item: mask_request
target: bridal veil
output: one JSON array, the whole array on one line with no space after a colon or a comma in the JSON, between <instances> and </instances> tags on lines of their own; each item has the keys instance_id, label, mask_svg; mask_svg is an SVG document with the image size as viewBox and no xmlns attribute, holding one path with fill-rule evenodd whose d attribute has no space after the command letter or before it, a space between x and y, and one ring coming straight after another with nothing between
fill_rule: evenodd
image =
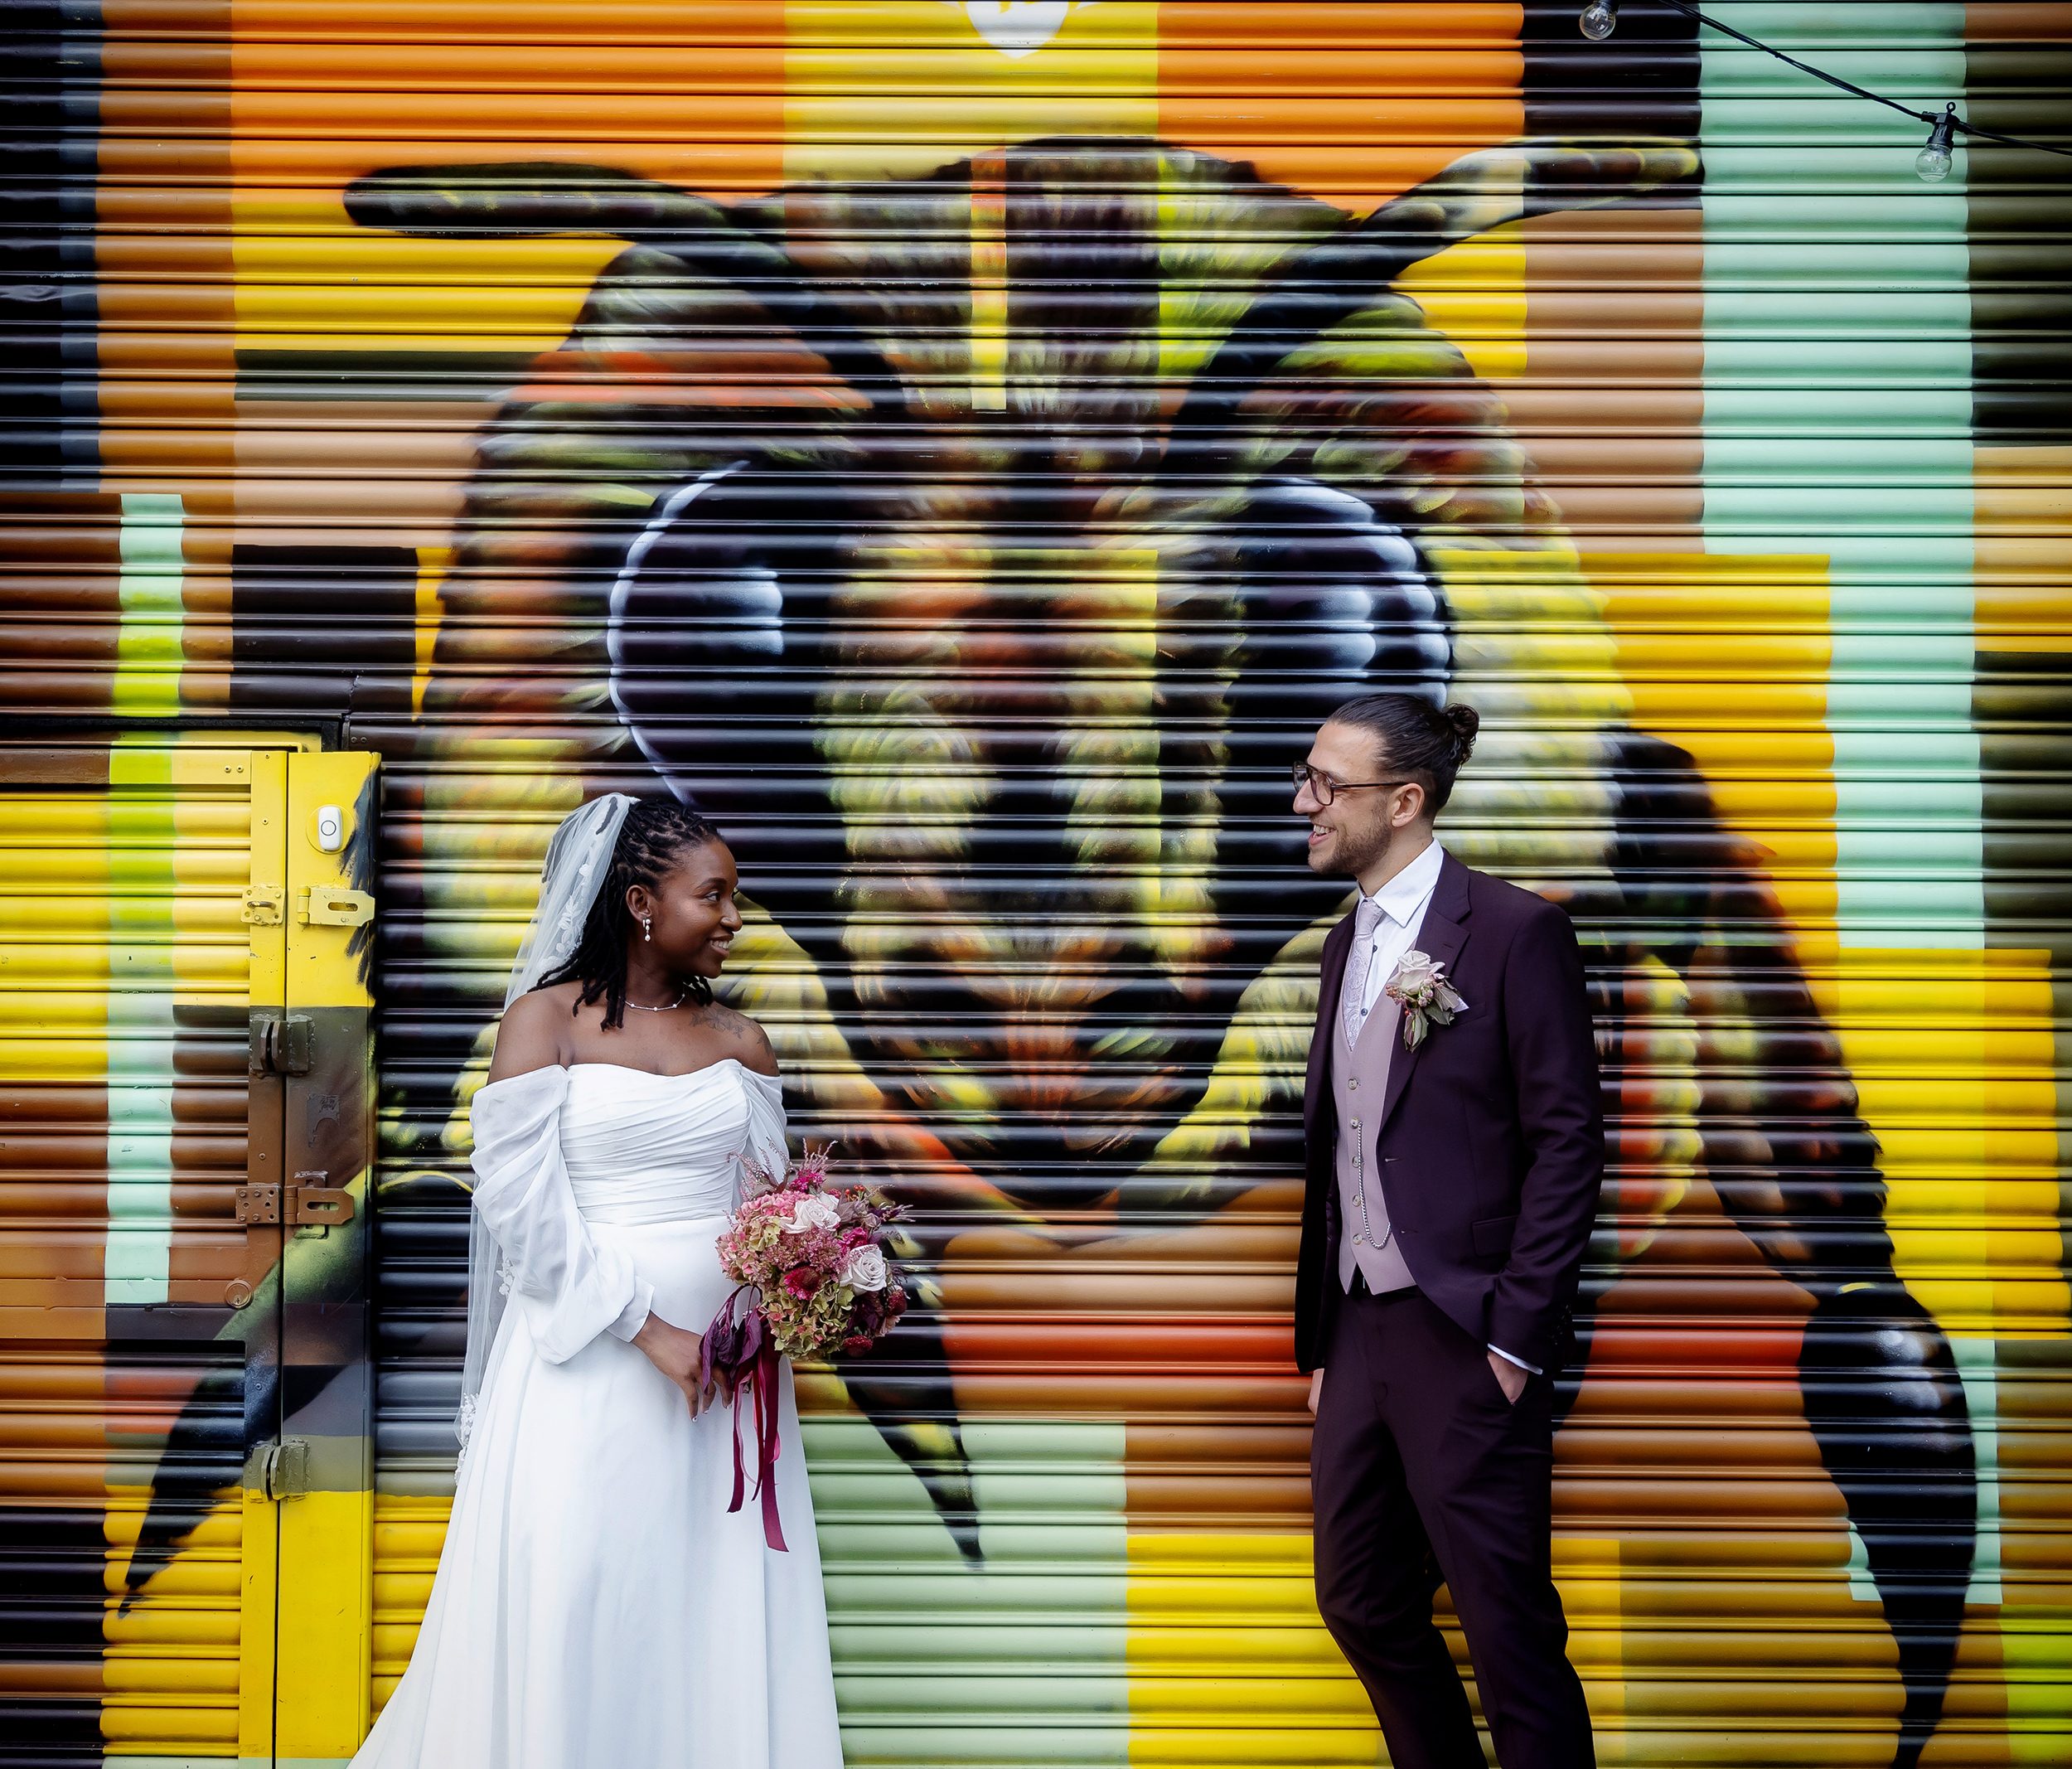
<instances>
[{"instance_id":1,"label":"bridal veil","mask_svg":"<svg viewBox=\"0 0 2072 1769\"><path fill-rule=\"evenodd\" d=\"M535 912L522 939L505 994L505 1010L572 956L581 940L583 926L605 878L626 816L635 802L628 794L612 793L588 801L564 819L549 840ZM472 1430L477 1401L511 1288L511 1272L499 1243L480 1209L471 1209L467 1335L455 1432L464 1450Z\"/></svg>"}]
</instances>

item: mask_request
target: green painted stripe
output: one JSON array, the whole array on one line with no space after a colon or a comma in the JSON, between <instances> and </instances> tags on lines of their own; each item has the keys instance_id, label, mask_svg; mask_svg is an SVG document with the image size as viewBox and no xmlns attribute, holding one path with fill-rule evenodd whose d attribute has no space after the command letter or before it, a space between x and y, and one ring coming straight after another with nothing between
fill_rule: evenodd
<instances>
[{"instance_id":1,"label":"green painted stripe","mask_svg":"<svg viewBox=\"0 0 2072 1769\"><path fill-rule=\"evenodd\" d=\"M173 922L177 832L168 754L162 749L116 747L109 763L107 1037L108 1108L104 1296L106 1306L159 1304L167 1300L172 1221L172 1100L175 1050Z\"/></svg>"},{"instance_id":2,"label":"green painted stripe","mask_svg":"<svg viewBox=\"0 0 2072 1769\"><path fill-rule=\"evenodd\" d=\"M111 704L115 713L130 715L172 715L180 712L180 676L183 657L183 503L177 494L124 493L119 543L120 566L118 584L121 619Z\"/></svg>"},{"instance_id":3,"label":"green painted stripe","mask_svg":"<svg viewBox=\"0 0 2072 1769\"><path fill-rule=\"evenodd\" d=\"M1924 185L1913 164L1926 131L1917 121L1825 87L1714 32L1702 32L1706 300L1705 514L1707 549L1723 553L1823 553L1829 560L1832 660L1827 720L1836 753L1838 914L1845 944L1975 947L1983 936L1982 841L1978 741L1971 723L1973 631L1972 352L1964 155L1947 183ZM1963 93L1963 7L1932 4L1878 8L1798 4L1721 4L1720 18L1852 80L1927 107ZM1933 874L1915 882L1883 875L1896 862L1886 778L1905 761L1941 777L1924 797L1935 833L1915 838L1911 860Z\"/></svg>"},{"instance_id":4,"label":"green painted stripe","mask_svg":"<svg viewBox=\"0 0 2072 1769\"><path fill-rule=\"evenodd\" d=\"M1967 1598L1968 1603L1999 1605L2003 1602L2000 1485L1997 1452L1997 1343L1991 1339L1953 1338L1951 1344L1967 1398L1977 1473L1978 1535Z\"/></svg>"},{"instance_id":5,"label":"green painted stripe","mask_svg":"<svg viewBox=\"0 0 2072 1769\"><path fill-rule=\"evenodd\" d=\"M976 1484L985 1563L976 1568L962 1561L917 1480L860 1418L806 1420L806 1453L826 1587L846 1760L853 1769L884 1765L1125 1764L1128 1762L1127 1560L1123 1429L1121 1424L978 1420L962 1426Z\"/></svg>"}]
</instances>

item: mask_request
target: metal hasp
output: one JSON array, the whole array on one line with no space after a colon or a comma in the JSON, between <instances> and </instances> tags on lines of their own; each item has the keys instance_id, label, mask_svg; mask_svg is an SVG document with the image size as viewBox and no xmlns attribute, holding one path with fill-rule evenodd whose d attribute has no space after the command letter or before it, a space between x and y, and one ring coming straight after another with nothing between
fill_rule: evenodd
<instances>
[{"instance_id":1,"label":"metal hasp","mask_svg":"<svg viewBox=\"0 0 2072 1769\"><path fill-rule=\"evenodd\" d=\"M286 893L283 885L260 885L248 888L244 894L240 920L247 926L278 926L283 923Z\"/></svg>"},{"instance_id":2,"label":"metal hasp","mask_svg":"<svg viewBox=\"0 0 2072 1769\"><path fill-rule=\"evenodd\" d=\"M326 1185L261 1185L239 1187L236 1191L236 1221L241 1225L337 1226L352 1221L356 1210L354 1200L346 1189Z\"/></svg>"},{"instance_id":3,"label":"metal hasp","mask_svg":"<svg viewBox=\"0 0 2072 1769\"><path fill-rule=\"evenodd\" d=\"M322 887L298 893L298 920L309 925L357 927L372 920L375 909L374 898L367 892L340 887Z\"/></svg>"}]
</instances>

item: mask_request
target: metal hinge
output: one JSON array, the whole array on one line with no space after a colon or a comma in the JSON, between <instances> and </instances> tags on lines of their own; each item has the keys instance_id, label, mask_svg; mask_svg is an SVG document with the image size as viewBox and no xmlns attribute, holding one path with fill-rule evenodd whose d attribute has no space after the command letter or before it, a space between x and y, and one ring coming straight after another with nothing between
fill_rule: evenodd
<instances>
[{"instance_id":1,"label":"metal hinge","mask_svg":"<svg viewBox=\"0 0 2072 1769\"><path fill-rule=\"evenodd\" d=\"M298 893L298 920L308 924L349 927L361 926L372 920L375 909L375 899L366 892L340 887L323 887Z\"/></svg>"},{"instance_id":2,"label":"metal hinge","mask_svg":"<svg viewBox=\"0 0 2072 1769\"><path fill-rule=\"evenodd\" d=\"M254 1074L298 1075L310 1074L313 1062L314 1021L306 1015L262 1014L254 1015L249 1021L249 1070Z\"/></svg>"},{"instance_id":3,"label":"metal hinge","mask_svg":"<svg viewBox=\"0 0 2072 1769\"><path fill-rule=\"evenodd\" d=\"M356 1207L351 1194L343 1188L327 1185L260 1185L238 1187L235 1194L236 1220L240 1225L340 1226L353 1220Z\"/></svg>"},{"instance_id":4,"label":"metal hinge","mask_svg":"<svg viewBox=\"0 0 2072 1769\"><path fill-rule=\"evenodd\" d=\"M279 885L252 886L244 892L241 920L246 925L270 926L280 924L283 919L286 894L285 887Z\"/></svg>"},{"instance_id":5,"label":"metal hinge","mask_svg":"<svg viewBox=\"0 0 2072 1769\"><path fill-rule=\"evenodd\" d=\"M253 1451L249 1466L249 1485L269 1500L283 1500L305 1495L308 1490L309 1443L304 1439L292 1438L262 1443Z\"/></svg>"}]
</instances>

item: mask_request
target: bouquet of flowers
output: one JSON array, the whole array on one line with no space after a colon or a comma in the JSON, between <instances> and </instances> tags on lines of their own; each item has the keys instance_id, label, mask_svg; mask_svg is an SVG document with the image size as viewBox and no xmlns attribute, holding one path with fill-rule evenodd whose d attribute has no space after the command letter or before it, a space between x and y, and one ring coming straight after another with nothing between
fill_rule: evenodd
<instances>
[{"instance_id":1,"label":"bouquet of flowers","mask_svg":"<svg viewBox=\"0 0 2072 1769\"><path fill-rule=\"evenodd\" d=\"M738 1284L702 1337L700 1379L704 1393L731 1398L734 1409L734 1485L730 1513L743 1503L745 1482L740 1436L744 1403L753 1406L758 1452L758 1481L767 1543L776 1550L785 1548L776 1506L774 1480L777 1451L777 1358L816 1360L866 1352L892 1328L908 1306L908 1292L888 1252L892 1228L905 1211L874 1186L831 1185L828 1149L811 1150L781 1178L762 1177L751 1186L717 1245L723 1268Z\"/></svg>"}]
</instances>

